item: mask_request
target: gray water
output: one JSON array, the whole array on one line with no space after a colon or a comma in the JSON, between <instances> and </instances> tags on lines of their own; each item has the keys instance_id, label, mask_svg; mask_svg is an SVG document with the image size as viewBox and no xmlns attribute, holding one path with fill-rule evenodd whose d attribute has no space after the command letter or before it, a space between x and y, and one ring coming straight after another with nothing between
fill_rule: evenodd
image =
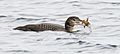
<instances>
[{"instance_id":1,"label":"gray water","mask_svg":"<svg viewBox=\"0 0 120 54\"><path fill-rule=\"evenodd\" d=\"M0 54L120 54L120 12L120 0L0 0ZM79 19L84 19L88 17L91 23L92 31L92 33L88 34L83 33L71 34L64 32L45 31L43 32L27 32L15 30L12 29L14 28L21 25L31 24L46 23L54 23L62 25L64 25L65 20L70 16L77 16L81 18Z\"/></svg>"}]
</instances>

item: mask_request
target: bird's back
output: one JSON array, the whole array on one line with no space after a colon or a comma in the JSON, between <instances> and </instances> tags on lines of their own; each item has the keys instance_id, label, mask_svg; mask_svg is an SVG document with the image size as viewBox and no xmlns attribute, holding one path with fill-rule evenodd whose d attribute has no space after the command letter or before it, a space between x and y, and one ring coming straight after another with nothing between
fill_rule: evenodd
<instances>
[{"instance_id":1,"label":"bird's back","mask_svg":"<svg viewBox=\"0 0 120 54\"><path fill-rule=\"evenodd\" d=\"M19 27L13 29L17 30L30 31L37 31L35 32L48 30L57 31L65 31L65 30L64 26L56 24L47 23L44 23L40 24L31 24L23 26L19 26Z\"/></svg>"}]
</instances>

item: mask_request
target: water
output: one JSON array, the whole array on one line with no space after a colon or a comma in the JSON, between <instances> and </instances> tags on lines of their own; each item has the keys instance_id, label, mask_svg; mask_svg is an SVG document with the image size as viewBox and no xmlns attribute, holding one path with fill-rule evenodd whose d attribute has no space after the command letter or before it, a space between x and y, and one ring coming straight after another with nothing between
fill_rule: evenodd
<instances>
[{"instance_id":1,"label":"water","mask_svg":"<svg viewBox=\"0 0 120 54\"><path fill-rule=\"evenodd\" d=\"M0 0L0 54L120 54L120 28L120 12L119 14L120 8L120 0ZM13 30L13 28L17 27L17 26L29 24L44 23L48 22L50 23L54 23L62 25L64 25L65 20L71 15L79 16L81 18L79 19L84 19L88 17L89 17L90 21L92 24L92 33L88 34L81 33L75 34L71 34L64 32L55 32L51 31L37 32L39 33L33 32L28 32Z\"/></svg>"}]
</instances>

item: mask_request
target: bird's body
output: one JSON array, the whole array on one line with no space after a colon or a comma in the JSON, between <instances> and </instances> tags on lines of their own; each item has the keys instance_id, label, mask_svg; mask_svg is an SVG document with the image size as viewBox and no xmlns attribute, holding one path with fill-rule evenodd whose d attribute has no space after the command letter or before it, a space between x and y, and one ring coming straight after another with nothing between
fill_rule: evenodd
<instances>
[{"instance_id":1,"label":"bird's body","mask_svg":"<svg viewBox=\"0 0 120 54\"><path fill-rule=\"evenodd\" d=\"M19 26L19 27L13 29L17 30L30 31L37 31L35 32L42 31L50 30L53 31L65 31L65 30L64 26L56 24L48 23L43 23L39 24L31 24L23 26Z\"/></svg>"},{"instance_id":2,"label":"bird's body","mask_svg":"<svg viewBox=\"0 0 120 54\"><path fill-rule=\"evenodd\" d=\"M37 31L35 32L42 31L50 30L53 31L65 31L70 33L75 31L72 31L74 26L77 24L80 24L80 20L81 21L78 17L74 16L72 16L68 18L65 22L65 26L64 26L57 24L47 23L35 24L31 24L23 26L21 26L14 28L14 30L18 30L27 31Z\"/></svg>"}]
</instances>

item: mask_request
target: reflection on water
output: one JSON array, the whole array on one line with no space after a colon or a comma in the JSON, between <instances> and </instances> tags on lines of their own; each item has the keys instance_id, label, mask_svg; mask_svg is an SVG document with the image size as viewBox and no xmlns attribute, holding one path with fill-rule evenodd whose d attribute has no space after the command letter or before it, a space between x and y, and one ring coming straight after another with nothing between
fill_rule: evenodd
<instances>
[{"instance_id":1,"label":"reflection on water","mask_svg":"<svg viewBox=\"0 0 120 54\"><path fill-rule=\"evenodd\" d=\"M120 15L119 11L120 7L120 1L118 0L95 0L97 1L89 0L85 0L87 1L81 0L51 0L53 1L45 0L4 0L0 0L0 43L0 53L3 54L46 54L89 54L120 54L119 50L120 50L120 26ZM71 34L70 33L62 32L45 31L43 32L27 32L15 30L11 29L21 25L31 24L46 23L54 23L59 24L64 26L64 23L67 18L68 17L72 15L80 17L80 19L86 19L88 16L91 23L92 31L91 33L84 33L85 30L82 30L83 29L82 27L80 32Z\"/></svg>"}]
</instances>

